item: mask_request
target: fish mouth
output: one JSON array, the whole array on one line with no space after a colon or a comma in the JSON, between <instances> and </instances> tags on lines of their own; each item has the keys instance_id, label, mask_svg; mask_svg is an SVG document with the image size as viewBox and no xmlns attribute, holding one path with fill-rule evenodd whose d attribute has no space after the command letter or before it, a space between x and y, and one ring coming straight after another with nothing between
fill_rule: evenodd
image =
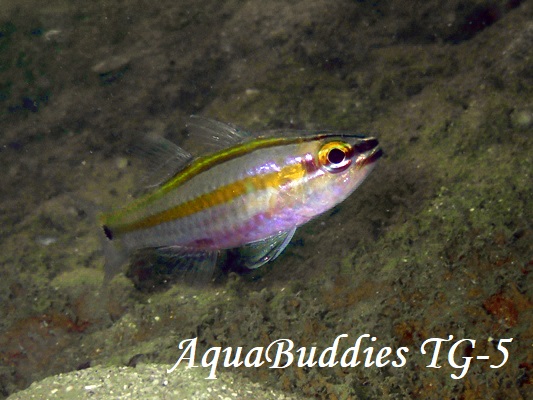
<instances>
[{"instance_id":1,"label":"fish mouth","mask_svg":"<svg viewBox=\"0 0 533 400\"><path fill-rule=\"evenodd\" d=\"M381 148L376 148L371 151L371 152L367 157L365 161L365 164L371 164L377 161L383 154L383 152Z\"/></svg>"},{"instance_id":2,"label":"fish mouth","mask_svg":"<svg viewBox=\"0 0 533 400\"><path fill-rule=\"evenodd\" d=\"M370 137L371 138L366 138L360 142L355 145L354 146L355 151L361 154L360 158L363 158L362 163L364 165L368 165L372 164L378 160L383 154L383 150L379 147L379 143L377 139Z\"/></svg>"},{"instance_id":3,"label":"fish mouth","mask_svg":"<svg viewBox=\"0 0 533 400\"><path fill-rule=\"evenodd\" d=\"M372 137L368 137L370 138L362 138L356 143L353 146L356 152L361 154L367 152L371 150L375 150L379 145L379 144L378 140Z\"/></svg>"}]
</instances>

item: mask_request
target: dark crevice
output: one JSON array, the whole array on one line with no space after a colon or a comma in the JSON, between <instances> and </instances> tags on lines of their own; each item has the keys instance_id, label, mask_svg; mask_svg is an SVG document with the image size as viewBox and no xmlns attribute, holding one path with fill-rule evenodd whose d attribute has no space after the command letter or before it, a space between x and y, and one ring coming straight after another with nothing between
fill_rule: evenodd
<instances>
[{"instance_id":1,"label":"dark crevice","mask_svg":"<svg viewBox=\"0 0 533 400\"><path fill-rule=\"evenodd\" d=\"M471 39L480 32L492 25L502 18L507 12L517 7L521 4L522 0L510 0L502 7L497 4L491 3L476 6L471 12L467 14L463 21L459 26L457 30L446 38L446 41L454 44L458 44Z\"/></svg>"}]
</instances>

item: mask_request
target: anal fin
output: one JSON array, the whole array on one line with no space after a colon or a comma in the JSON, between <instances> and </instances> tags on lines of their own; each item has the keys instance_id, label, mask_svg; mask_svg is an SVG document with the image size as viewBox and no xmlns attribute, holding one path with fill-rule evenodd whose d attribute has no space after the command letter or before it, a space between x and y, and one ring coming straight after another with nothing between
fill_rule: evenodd
<instances>
[{"instance_id":1,"label":"anal fin","mask_svg":"<svg viewBox=\"0 0 533 400\"><path fill-rule=\"evenodd\" d=\"M162 247L155 250L159 262L163 262L169 265L179 274L183 276L183 280L191 284L198 284L202 285L207 283L211 280L216 265L218 254L218 250L198 250L185 248L177 246L171 246L167 247Z\"/></svg>"},{"instance_id":2,"label":"anal fin","mask_svg":"<svg viewBox=\"0 0 533 400\"><path fill-rule=\"evenodd\" d=\"M166 284L178 282L185 282L192 285L204 286L212 279L218 256L218 251L214 250L197 250L174 246L169 247L165 247L141 249L135 253L134 260L129 269L127 275L133 282L138 289L144 291L150 291L165 286Z\"/></svg>"}]
</instances>

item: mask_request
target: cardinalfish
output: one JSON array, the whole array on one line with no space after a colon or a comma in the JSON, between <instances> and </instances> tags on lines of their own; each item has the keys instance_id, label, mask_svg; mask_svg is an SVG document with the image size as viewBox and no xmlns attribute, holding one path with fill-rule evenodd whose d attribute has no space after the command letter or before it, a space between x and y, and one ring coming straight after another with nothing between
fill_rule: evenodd
<instances>
[{"instance_id":1,"label":"cardinalfish","mask_svg":"<svg viewBox=\"0 0 533 400\"><path fill-rule=\"evenodd\" d=\"M250 133L214 120L192 116L188 125L191 139L206 145L207 151L194 155L162 138L150 153L169 171L161 184L124 207L99 216L106 239L106 276L112 276L131 253L144 248L155 248L160 252L172 256L182 268L210 276L216 263L220 251L237 248L246 256L239 257L243 267L254 269L276 258L288 244L298 227L342 202L357 188L370 172L382 153L375 138L348 133L324 131L308 132L287 130Z\"/></svg>"}]
</instances>

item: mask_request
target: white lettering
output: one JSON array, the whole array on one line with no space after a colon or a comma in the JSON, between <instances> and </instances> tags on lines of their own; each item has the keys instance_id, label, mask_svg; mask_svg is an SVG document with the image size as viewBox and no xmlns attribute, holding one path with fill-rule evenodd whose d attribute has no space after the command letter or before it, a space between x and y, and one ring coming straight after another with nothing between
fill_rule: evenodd
<instances>
[{"instance_id":1,"label":"white lettering","mask_svg":"<svg viewBox=\"0 0 533 400\"><path fill-rule=\"evenodd\" d=\"M365 360L365 367L369 367L373 365L374 363L374 361L372 361L373 347L369 347L362 352L367 354L367 356ZM375 337L371 337L371 341L375 341L378 339Z\"/></svg>"},{"instance_id":2,"label":"white lettering","mask_svg":"<svg viewBox=\"0 0 533 400\"><path fill-rule=\"evenodd\" d=\"M462 339L453 344L450 349L448 355L448 361L450 365L454 368L462 368L462 371L460 375L453 374L449 375L454 379L461 379L465 376L468 371L471 361L473 357L461 357L465 360L463 364L460 365L455 362L455 352L457 348L461 343L466 341L470 342L473 348L475 348L475 340L467 339Z\"/></svg>"},{"instance_id":3,"label":"white lettering","mask_svg":"<svg viewBox=\"0 0 533 400\"><path fill-rule=\"evenodd\" d=\"M313 346L310 350L308 359L304 363L305 352L306 354L306 348L304 347L299 348L299 349L295 352L300 353L298 360L297 366L300 367L312 367L316 365L317 363L314 359L314 358L317 348Z\"/></svg>"},{"instance_id":4,"label":"white lettering","mask_svg":"<svg viewBox=\"0 0 533 400\"><path fill-rule=\"evenodd\" d=\"M341 334L335 338L334 342L332 346L327 348L322 352L318 362L319 367L332 367L339 363L335 360L335 359L337 352L338 345L340 341L340 339L344 337L348 337L348 335L346 334ZM327 353L331 353L329 359L326 363L325 361L325 357L329 354Z\"/></svg>"},{"instance_id":5,"label":"white lettering","mask_svg":"<svg viewBox=\"0 0 533 400\"><path fill-rule=\"evenodd\" d=\"M195 354L196 348L197 338L192 339L187 339L180 342L178 346L180 350L184 348L186 342L189 342L186 349L175 364L169 369L167 369L167 373L173 372L181 362L182 360L187 359L189 360L188 368L198 367L194 365ZM192 354L188 357L185 357L189 351Z\"/></svg>"},{"instance_id":6,"label":"white lettering","mask_svg":"<svg viewBox=\"0 0 533 400\"><path fill-rule=\"evenodd\" d=\"M340 363L341 367L355 367L361 363L357 359L358 355L361 344L362 339L370 337L370 334L364 334L359 336L356 341L354 345L346 350L343 354L341 358ZM347 360L350 353L353 353L351 360L348 362Z\"/></svg>"},{"instance_id":7,"label":"white lettering","mask_svg":"<svg viewBox=\"0 0 533 400\"><path fill-rule=\"evenodd\" d=\"M247 354L244 361L244 366L249 368L250 367L259 367L265 363L261 360L261 359L264 347L253 347ZM255 352L255 358L253 362L250 361L251 357Z\"/></svg>"},{"instance_id":8,"label":"white lettering","mask_svg":"<svg viewBox=\"0 0 533 400\"><path fill-rule=\"evenodd\" d=\"M397 349L396 354L400 362L393 361L391 364L392 366L397 368L405 366L407 361L405 356L401 353L405 352L405 353L409 352L409 349L406 347L399 347L401 348Z\"/></svg>"},{"instance_id":9,"label":"white lettering","mask_svg":"<svg viewBox=\"0 0 533 400\"><path fill-rule=\"evenodd\" d=\"M425 355L426 353L425 346L427 343L436 342L431 363L426 367L435 368L441 368L441 366L437 365L438 358L440 350L441 345L443 341L449 341L453 339L453 335L449 335L448 339L435 338L431 338L424 341L421 346L421 353Z\"/></svg>"},{"instance_id":10,"label":"white lettering","mask_svg":"<svg viewBox=\"0 0 533 400\"><path fill-rule=\"evenodd\" d=\"M285 368L292 364L294 357L290 351L294 348L294 343L289 339L278 339L270 344L267 348L265 353L265 357L268 362L273 362L269 355L270 349L272 346L277 345L276 357L273 364L268 368ZM285 355L287 358L285 365L281 366L279 365L281 360L282 355ZM287 344L287 349L284 348L284 344Z\"/></svg>"},{"instance_id":11,"label":"white lettering","mask_svg":"<svg viewBox=\"0 0 533 400\"><path fill-rule=\"evenodd\" d=\"M209 376L205 379L217 379L216 376L216 371L221 349L220 347L210 347L204 354L202 358L201 363L202 367L206 368L207 367L211 367ZM213 356L209 362L208 360L208 356L213 352Z\"/></svg>"},{"instance_id":12,"label":"white lettering","mask_svg":"<svg viewBox=\"0 0 533 400\"><path fill-rule=\"evenodd\" d=\"M224 367L228 367L232 366L234 367L238 367L244 363L240 361L240 357L242 352L242 347L237 347L237 349L235 353L235 357L233 361L229 361L230 357L231 357L232 349L231 347L227 347L222 351L226 353L224 363L223 362Z\"/></svg>"},{"instance_id":13,"label":"white lettering","mask_svg":"<svg viewBox=\"0 0 533 400\"><path fill-rule=\"evenodd\" d=\"M381 349L377 352L376 359L376 366L379 367L383 367L387 365L390 361L391 360L387 360L383 362L383 359L387 358L392 352L392 349L389 347L385 347Z\"/></svg>"}]
</instances>

